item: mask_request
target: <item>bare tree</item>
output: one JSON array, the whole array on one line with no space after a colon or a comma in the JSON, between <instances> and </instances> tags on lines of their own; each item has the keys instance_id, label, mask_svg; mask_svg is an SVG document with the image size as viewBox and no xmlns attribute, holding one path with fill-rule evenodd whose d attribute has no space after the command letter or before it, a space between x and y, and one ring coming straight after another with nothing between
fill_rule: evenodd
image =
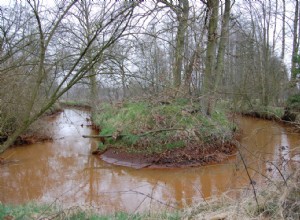
<instances>
[{"instance_id":1,"label":"bare tree","mask_svg":"<svg viewBox=\"0 0 300 220\"><path fill-rule=\"evenodd\" d=\"M73 44L74 36L78 39L82 36L73 35L70 39L70 27L66 26L65 22L78 1L65 1L56 6L55 11L45 10L44 6L38 0L28 1L26 3L34 19L29 19L22 25L33 25L37 28L32 29L30 33L25 33L26 38L19 38L26 46L26 41L31 40L27 43L32 47L25 47L32 56L35 59L29 59L22 63L18 68L21 72L24 66L29 66L28 72L21 73L25 76L30 73L32 77L30 88L22 105L22 116L18 120L18 126L9 133L6 141L0 145L0 152L2 152L15 142L17 137L25 131L29 126L49 109L62 95L83 78L89 75L91 71L101 60L103 53L120 38L128 26L133 14L133 10L138 3L128 2L122 3L108 2L100 8L101 14L94 23L93 31L85 45L77 46ZM4 72L11 71L16 68L17 63L13 62L16 58L20 49L18 47L12 49L13 56L6 60L5 64L2 63L1 76ZM89 52L95 43L97 46L91 54ZM59 48L67 48L63 53ZM44 94L45 99L40 98L41 94ZM32 24L26 23L28 21L32 22ZM17 13L21 13L20 9Z\"/></svg>"},{"instance_id":2,"label":"bare tree","mask_svg":"<svg viewBox=\"0 0 300 220\"><path fill-rule=\"evenodd\" d=\"M183 65L184 53L185 40L186 36L186 32L188 27L189 11L189 0L178 0L178 4L174 4L173 1L164 0L160 0L160 2L165 4L167 6L175 13L178 24L177 28L176 39L174 60L173 69L173 86L177 89L179 89L181 82Z\"/></svg>"}]
</instances>

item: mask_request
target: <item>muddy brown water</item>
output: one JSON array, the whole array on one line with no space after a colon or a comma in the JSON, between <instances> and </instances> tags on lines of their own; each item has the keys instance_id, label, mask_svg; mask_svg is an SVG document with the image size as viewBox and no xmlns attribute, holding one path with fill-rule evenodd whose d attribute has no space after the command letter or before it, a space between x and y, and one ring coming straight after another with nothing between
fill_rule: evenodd
<instances>
[{"instance_id":1,"label":"muddy brown water","mask_svg":"<svg viewBox=\"0 0 300 220\"><path fill-rule=\"evenodd\" d=\"M33 201L39 203L55 204L64 207L79 205L96 208L99 212L110 213L117 211L137 212L152 209L180 208L213 196L217 196L224 192L250 188L250 182L239 156L234 156L221 164L209 166L193 168L153 169L136 169L120 166L112 165L103 161L91 154L91 150L95 149L98 141L91 139L83 139L82 134L95 134L87 125L88 112L74 109L64 109L66 110L49 121L49 131L55 138L54 142L40 143L9 149L1 156L9 159L10 163L0 166L0 202L6 204L21 204ZM300 135L296 133L292 133L285 127L275 122L239 116L236 120L243 132L241 139L242 151L252 179L257 182L265 182L267 177L280 177L280 173L275 169L276 165L285 177L292 165L286 161L294 160L297 167L300 161L299 155Z\"/></svg>"}]
</instances>

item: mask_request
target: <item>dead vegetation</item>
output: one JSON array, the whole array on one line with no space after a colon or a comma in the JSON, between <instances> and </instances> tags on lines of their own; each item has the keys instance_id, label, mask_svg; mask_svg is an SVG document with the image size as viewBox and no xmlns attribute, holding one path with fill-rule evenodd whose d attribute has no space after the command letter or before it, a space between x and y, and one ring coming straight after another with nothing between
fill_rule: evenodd
<instances>
[{"instance_id":1,"label":"dead vegetation","mask_svg":"<svg viewBox=\"0 0 300 220\"><path fill-rule=\"evenodd\" d=\"M277 181L260 187L257 191L257 204L252 190L250 190L239 192L237 198L233 198L229 195L232 191L225 193L220 197L209 200L206 200L198 204L188 208L183 213L183 219L193 219L226 220L236 220L241 219L246 220L275 219L288 219L292 220L296 219L300 219L300 169L297 169L294 173L289 176L288 180ZM233 192L237 194L237 191Z\"/></svg>"}]
</instances>

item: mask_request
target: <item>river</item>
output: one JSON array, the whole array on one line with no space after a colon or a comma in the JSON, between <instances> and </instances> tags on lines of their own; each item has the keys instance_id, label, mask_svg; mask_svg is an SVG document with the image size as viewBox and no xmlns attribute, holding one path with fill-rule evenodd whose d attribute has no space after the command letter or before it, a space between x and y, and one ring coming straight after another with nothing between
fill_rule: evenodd
<instances>
[{"instance_id":1,"label":"river","mask_svg":"<svg viewBox=\"0 0 300 220\"><path fill-rule=\"evenodd\" d=\"M193 168L155 169L136 169L108 164L90 153L98 146L96 140L82 138L82 134L95 134L87 125L88 112L74 109L65 109L62 113L49 120L49 131L55 138L53 142L40 143L8 149L2 156L9 157L10 163L0 166L0 202L6 204L20 204L33 201L39 203L55 204L64 207L69 207L77 205L92 207L103 213L111 213L117 211L135 212L158 208L180 208L213 196L217 196L224 192L234 191L238 189L245 189L250 187L250 181L239 156L234 156L222 164ZM300 160L299 155L300 135L275 122L245 117L237 117L236 121L243 132L241 139L242 154L248 168L249 173L255 182L263 183L270 177L276 177L281 178L281 173L276 171L277 166L285 177L292 165L299 164ZM292 159L295 163L289 163Z\"/></svg>"}]
</instances>

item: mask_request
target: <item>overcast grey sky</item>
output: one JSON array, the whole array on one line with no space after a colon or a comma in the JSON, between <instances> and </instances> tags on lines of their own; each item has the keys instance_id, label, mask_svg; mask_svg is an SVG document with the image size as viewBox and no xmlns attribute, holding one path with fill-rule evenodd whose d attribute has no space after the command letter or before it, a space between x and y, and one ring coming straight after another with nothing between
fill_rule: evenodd
<instances>
[{"instance_id":1,"label":"overcast grey sky","mask_svg":"<svg viewBox=\"0 0 300 220\"><path fill-rule=\"evenodd\" d=\"M291 29L289 28L293 27L292 22L293 17L294 5L291 1L287 1L286 4L286 10L287 14L286 15L287 17L286 22L288 23L286 26L286 52L285 63L288 67L289 68L291 61L292 40L291 36ZM276 50L278 55L280 54L281 48L281 33L280 35L281 29L281 18L279 14L277 24L277 31L276 36L278 36L276 44ZM234 12L237 13L242 10L243 6L243 0L236 0L235 6L233 9ZM16 1L22 2L26 3L26 0L0 0L0 6L5 6L11 4L12 4ZM54 4L57 0L41 0L39 1L43 3L41 4L49 5L53 6ZM282 1L278 1L279 5L278 9L280 13L282 9ZM273 31L271 31L270 41L272 44L273 35L272 37ZM254 5L258 2L253 1L253 5ZM114 1L116 0L112 0L110 1ZM195 1L197 0L193 0L191 1Z\"/></svg>"}]
</instances>

